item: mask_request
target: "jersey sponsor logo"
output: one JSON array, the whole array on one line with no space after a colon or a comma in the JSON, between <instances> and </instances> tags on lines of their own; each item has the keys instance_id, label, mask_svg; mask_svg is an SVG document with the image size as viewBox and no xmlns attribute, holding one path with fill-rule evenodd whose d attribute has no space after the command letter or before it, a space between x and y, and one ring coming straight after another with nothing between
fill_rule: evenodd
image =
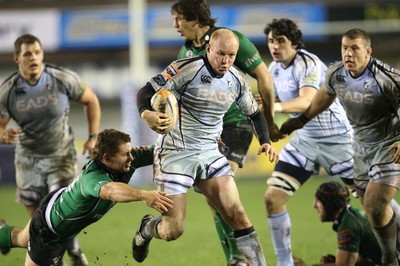
<instances>
[{"instance_id":1,"label":"jersey sponsor logo","mask_svg":"<svg viewBox=\"0 0 400 266\"><path fill-rule=\"evenodd\" d=\"M47 94L49 95L38 96L33 98L25 99L21 99L16 101L16 110L19 111L28 111L41 108L52 105L57 105L58 103L58 99L56 94Z\"/></svg>"},{"instance_id":2,"label":"jersey sponsor logo","mask_svg":"<svg viewBox=\"0 0 400 266\"><path fill-rule=\"evenodd\" d=\"M260 56L258 52L250 58L246 59L244 62L246 67L249 67L250 66L260 58Z\"/></svg>"},{"instance_id":3,"label":"jersey sponsor logo","mask_svg":"<svg viewBox=\"0 0 400 266\"><path fill-rule=\"evenodd\" d=\"M233 99L229 94L228 96L225 92L211 91L210 92L209 88L200 88L198 91L197 97L198 97L205 100L205 101L212 102L215 104L219 105L232 104L234 100Z\"/></svg>"},{"instance_id":4,"label":"jersey sponsor logo","mask_svg":"<svg viewBox=\"0 0 400 266\"><path fill-rule=\"evenodd\" d=\"M201 82L204 83L211 83L211 79L212 80L210 76L204 75L202 75L201 78Z\"/></svg>"},{"instance_id":5,"label":"jersey sponsor logo","mask_svg":"<svg viewBox=\"0 0 400 266\"><path fill-rule=\"evenodd\" d=\"M156 75L158 76L153 77L154 82L160 86L164 86L167 82L167 81L163 75L161 74Z\"/></svg>"},{"instance_id":6,"label":"jersey sponsor logo","mask_svg":"<svg viewBox=\"0 0 400 266\"><path fill-rule=\"evenodd\" d=\"M351 233L348 229L344 229L337 232L337 240L339 245L342 245L347 243L351 241L352 240Z\"/></svg>"},{"instance_id":7,"label":"jersey sponsor logo","mask_svg":"<svg viewBox=\"0 0 400 266\"><path fill-rule=\"evenodd\" d=\"M373 104L374 102L373 96L372 93L362 92L354 91L350 91L343 88L339 88L335 90L339 98L344 100L345 101L350 101L348 102L367 104Z\"/></svg>"},{"instance_id":8,"label":"jersey sponsor logo","mask_svg":"<svg viewBox=\"0 0 400 266\"><path fill-rule=\"evenodd\" d=\"M305 82L310 83L312 83L318 80L319 76L318 72L314 71L312 71L308 73L305 78Z\"/></svg>"},{"instance_id":9,"label":"jersey sponsor logo","mask_svg":"<svg viewBox=\"0 0 400 266\"><path fill-rule=\"evenodd\" d=\"M169 80L174 76L179 73L180 73L179 69L173 64L169 65L163 72L164 76L165 75L167 79L168 80Z\"/></svg>"},{"instance_id":10,"label":"jersey sponsor logo","mask_svg":"<svg viewBox=\"0 0 400 266\"><path fill-rule=\"evenodd\" d=\"M345 81L345 77L342 75L337 75L336 78L337 82L344 83Z\"/></svg>"},{"instance_id":11,"label":"jersey sponsor logo","mask_svg":"<svg viewBox=\"0 0 400 266\"><path fill-rule=\"evenodd\" d=\"M279 92L285 92L296 91L298 90L298 86L294 80L285 80L283 81L275 81L275 87L278 88L279 88Z\"/></svg>"}]
</instances>

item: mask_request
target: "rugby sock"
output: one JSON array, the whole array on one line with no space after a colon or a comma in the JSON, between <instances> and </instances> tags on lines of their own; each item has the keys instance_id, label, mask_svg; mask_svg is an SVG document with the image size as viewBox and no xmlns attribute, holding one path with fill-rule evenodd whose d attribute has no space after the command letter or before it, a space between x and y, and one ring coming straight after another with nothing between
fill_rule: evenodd
<instances>
[{"instance_id":1,"label":"rugby sock","mask_svg":"<svg viewBox=\"0 0 400 266\"><path fill-rule=\"evenodd\" d=\"M148 239L152 236L158 239L161 239L158 233L157 225L161 222L162 218L162 216L158 216L154 218L149 222L147 223L143 231L143 237Z\"/></svg>"},{"instance_id":2,"label":"rugby sock","mask_svg":"<svg viewBox=\"0 0 400 266\"><path fill-rule=\"evenodd\" d=\"M390 265L397 266L399 265L397 260L396 249L397 228L396 219L396 215L397 214L393 213L393 217L385 227L379 228L372 227L375 236L378 242L382 252L382 263L386 265Z\"/></svg>"},{"instance_id":3,"label":"rugby sock","mask_svg":"<svg viewBox=\"0 0 400 266\"><path fill-rule=\"evenodd\" d=\"M225 255L227 257L227 261L229 261L229 258L233 256L242 256L242 254L237 246L233 230L232 229L225 221L222 217L218 212L214 212L214 218L217 229L217 231L224 249ZM225 252L225 247L229 247L228 248L227 252ZM222 239L220 233L221 231L223 234Z\"/></svg>"},{"instance_id":4,"label":"rugby sock","mask_svg":"<svg viewBox=\"0 0 400 266\"><path fill-rule=\"evenodd\" d=\"M252 227L245 229L234 231L234 234L236 241L238 247L241 252L247 259L250 263L251 266L267 266L265 259L263 251L256 231L253 226Z\"/></svg>"},{"instance_id":5,"label":"rugby sock","mask_svg":"<svg viewBox=\"0 0 400 266\"><path fill-rule=\"evenodd\" d=\"M0 249L7 248L12 248L13 246L11 238L11 233L14 226L6 226L0 228Z\"/></svg>"},{"instance_id":6,"label":"rugby sock","mask_svg":"<svg viewBox=\"0 0 400 266\"><path fill-rule=\"evenodd\" d=\"M396 218L395 223L396 223L398 228L400 228L400 206L396 200L394 199L392 199L390 203L390 207L391 206L393 210L396 215Z\"/></svg>"},{"instance_id":7,"label":"rugby sock","mask_svg":"<svg viewBox=\"0 0 400 266\"><path fill-rule=\"evenodd\" d=\"M224 227L224 222L222 218L219 213L215 211L213 214L214 221L219 239L227 262L229 262L230 256L230 244L229 240L230 236L229 237ZM232 237L234 242L233 231L229 228ZM236 247L236 241L235 243L234 241L235 245Z\"/></svg>"},{"instance_id":8,"label":"rugby sock","mask_svg":"<svg viewBox=\"0 0 400 266\"><path fill-rule=\"evenodd\" d=\"M271 215L268 216L268 220L269 230L271 235L272 241L277 259L277 266L289 266L294 265L292 252L291 249L291 223L288 211L285 211L280 213Z\"/></svg>"},{"instance_id":9,"label":"rugby sock","mask_svg":"<svg viewBox=\"0 0 400 266\"><path fill-rule=\"evenodd\" d=\"M78 251L80 248L78 241L76 237L73 238L69 240L67 248L68 252L71 252Z\"/></svg>"},{"instance_id":10,"label":"rugby sock","mask_svg":"<svg viewBox=\"0 0 400 266\"><path fill-rule=\"evenodd\" d=\"M396 221L395 219L397 226L397 239L396 244L397 248L396 248L399 260L400 260L400 206L397 202L396 200L392 199L390 204L393 210L396 215Z\"/></svg>"}]
</instances>

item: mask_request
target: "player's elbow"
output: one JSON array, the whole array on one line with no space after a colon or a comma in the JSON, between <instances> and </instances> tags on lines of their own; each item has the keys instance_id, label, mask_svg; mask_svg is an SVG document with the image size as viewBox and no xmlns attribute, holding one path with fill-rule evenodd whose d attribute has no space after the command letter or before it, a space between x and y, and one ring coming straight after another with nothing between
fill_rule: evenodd
<instances>
[{"instance_id":1,"label":"player's elbow","mask_svg":"<svg viewBox=\"0 0 400 266\"><path fill-rule=\"evenodd\" d=\"M101 199L114 201L114 197L113 196L115 195L114 190L110 183L106 183L108 184L103 185L100 190L99 196Z\"/></svg>"}]
</instances>

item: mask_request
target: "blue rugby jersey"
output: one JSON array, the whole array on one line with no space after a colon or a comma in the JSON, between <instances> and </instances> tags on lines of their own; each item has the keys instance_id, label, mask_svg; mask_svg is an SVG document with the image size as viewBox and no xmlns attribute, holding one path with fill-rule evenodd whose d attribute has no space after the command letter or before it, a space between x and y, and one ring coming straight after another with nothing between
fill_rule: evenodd
<instances>
[{"instance_id":1,"label":"blue rugby jersey","mask_svg":"<svg viewBox=\"0 0 400 266\"><path fill-rule=\"evenodd\" d=\"M222 131L223 121L223 116L232 104L235 102L244 115L249 116L255 114L258 110L258 105L254 99L243 72L232 66L224 76L218 77L214 75L208 62L204 55L177 60L170 64L163 72L152 78L150 82L155 90L166 89L171 91L177 98L179 105L179 117L175 128L166 135L160 135L156 146L167 149L194 149L213 148L217 147L217 142Z\"/></svg>"},{"instance_id":2,"label":"blue rugby jersey","mask_svg":"<svg viewBox=\"0 0 400 266\"><path fill-rule=\"evenodd\" d=\"M21 75L17 72L10 76L0 87L0 117L8 119L12 118L17 122L20 127L20 132L16 148L16 152L38 157L59 156L67 154L74 148L74 135L69 123L69 101L79 101L86 85L82 81L76 73L59 67L47 64L44 68L43 72L39 80L33 85L23 79Z\"/></svg>"},{"instance_id":3,"label":"blue rugby jersey","mask_svg":"<svg viewBox=\"0 0 400 266\"><path fill-rule=\"evenodd\" d=\"M352 77L349 72L345 69L341 61L333 64L328 68L327 75L326 86L329 92L336 95L346 111L347 116L354 130L354 139L362 143L375 143L387 139L400 133L400 122L399 118L400 112L400 71L389 66L372 57L368 66L362 75L356 78Z\"/></svg>"},{"instance_id":4,"label":"blue rugby jersey","mask_svg":"<svg viewBox=\"0 0 400 266\"><path fill-rule=\"evenodd\" d=\"M300 89L307 86L315 88L317 90L324 85L325 78L326 66L317 56L303 49L299 49L294 59L288 67L284 68L282 64L278 62L272 62L269 67L271 73L274 81L275 95L282 102L288 101L298 97ZM345 113L339 101L334 101L331 106L309 122L301 129L296 133L313 138L318 138L344 134L348 133L351 129ZM290 113L290 117L296 117L300 115L299 113Z\"/></svg>"}]
</instances>

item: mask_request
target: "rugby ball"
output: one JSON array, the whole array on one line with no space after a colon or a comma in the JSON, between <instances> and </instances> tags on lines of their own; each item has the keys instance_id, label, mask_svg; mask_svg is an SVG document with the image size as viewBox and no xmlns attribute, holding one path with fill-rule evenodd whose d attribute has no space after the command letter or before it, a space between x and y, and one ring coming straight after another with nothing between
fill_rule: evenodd
<instances>
[{"instance_id":1,"label":"rugby ball","mask_svg":"<svg viewBox=\"0 0 400 266\"><path fill-rule=\"evenodd\" d=\"M176 98L170 91L166 90L160 90L154 94L151 99L151 105L153 109L153 110L169 115L172 119L171 123L170 123L166 129L160 132L160 133L165 134L169 133L175 126L178 119L178 103Z\"/></svg>"}]
</instances>

